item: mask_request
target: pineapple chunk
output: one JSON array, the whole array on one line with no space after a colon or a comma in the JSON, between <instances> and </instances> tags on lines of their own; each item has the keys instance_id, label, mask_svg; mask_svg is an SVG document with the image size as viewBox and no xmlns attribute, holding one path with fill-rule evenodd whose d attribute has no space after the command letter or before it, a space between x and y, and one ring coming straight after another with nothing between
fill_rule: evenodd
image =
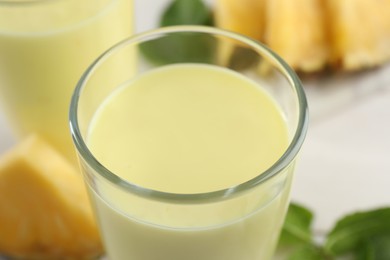
<instances>
[{"instance_id":1,"label":"pineapple chunk","mask_svg":"<svg viewBox=\"0 0 390 260\"><path fill-rule=\"evenodd\" d=\"M350 70L354 70L378 65L386 61L390 58L390 50L389 46L390 42L390 0L377 1L367 0L327 0L327 13L331 36L331 40L332 54L331 58L332 62L340 65L342 69Z\"/></svg>"},{"instance_id":2,"label":"pineapple chunk","mask_svg":"<svg viewBox=\"0 0 390 260\"><path fill-rule=\"evenodd\" d=\"M262 40L263 35L265 26L265 17L264 13L265 9L264 4L265 4L265 0L217 0L216 4L215 15L216 25L221 28L239 33L244 34L258 40Z\"/></svg>"},{"instance_id":3,"label":"pineapple chunk","mask_svg":"<svg viewBox=\"0 0 390 260\"><path fill-rule=\"evenodd\" d=\"M310 72L319 70L323 68L327 62L328 52L328 48L327 35L325 30L323 12L324 7L322 1L304 0L273 0L267 2L267 14L265 34L265 41L269 46L289 63L289 65L295 69Z\"/></svg>"},{"instance_id":4,"label":"pineapple chunk","mask_svg":"<svg viewBox=\"0 0 390 260\"><path fill-rule=\"evenodd\" d=\"M390 0L265 0L217 0L215 8L216 26L241 33L261 41L268 45L290 64L295 70L306 72L320 71L329 65L335 69L348 70L358 70L379 65L390 60ZM225 59L235 49L225 47L221 55Z\"/></svg>"},{"instance_id":5,"label":"pineapple chunk","mask_svg":"<svg viewBox=\"0 0 390 260\"><path fill-rule=\"evenodd\" d=\"M102 254L102 246L87 194L81 177L67 161L37 136L31 136L0 159L0 252L9 256L26 259L87 259Z\"/></svg>"},{"instance_id":6,"label":"pineapple chunk","mask_svg":"<svg viewBox=\"0 0 390 260\"><path fill-rule=\"evenodd\" d=\"M265 0L216 0L215 18L215 22L217 26L223 29L249 36L257 40L261 41L264 35L265 19L264 10L265 12ZM236 42L220 41L218 48L218 60L220 64L228 66L231 58L235 50L239 47Z\"/></svg>"},{"instance_id":7,"label":"pineapple chunk","mask_svg":"<svg viewBox=\"0 0 390 260\"><path fill-rule=\"evenodd\" d=\"M295 69L307 72L315 71L323 68L327 62L328 52L328 44L327 37L324 27L324 21L323 2L310 0L274 0L270 1L262 0L245 0L241 1L233 0L218 0L216 6L215 11L216 25L221 28L226 29L246 35L263 42L268 45L282 57ZM222 55L227 56L230 50L226 47Z\"/></svg>"}]
</instances>

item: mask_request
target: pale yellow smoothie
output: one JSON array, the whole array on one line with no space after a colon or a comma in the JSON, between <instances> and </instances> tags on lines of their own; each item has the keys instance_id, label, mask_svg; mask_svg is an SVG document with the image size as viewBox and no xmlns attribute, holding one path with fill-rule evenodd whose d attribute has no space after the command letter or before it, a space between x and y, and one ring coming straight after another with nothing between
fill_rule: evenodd
<instances>
[{"instance_id":1,"label":"pale yellow smoothie","mask_svg":"<svg viewBox=\"0 0 390 260\"><path fill-rule=\"evenodd\" d=\"M182 64L162 67L146 73L116 89L102 104L93 118L87 137L87 143L94 156L108 169L122 178L141 187L170 193L191 194L211 192L230 188L253 179L273 165L286 150L289 143L287 125L281 111L269 94L254 82L237 73L211 65ZM198 204L179 204L160 201L153 201L133 195L126 194L121 190L107 184L96 183L95 203L103 235L110 260L134 259L139 260L263 260L270 259L277 241L278 235L286 210L292 169L288 168L282 173L251 191L223 201Z\"/></svg>"},{"instance_id":2,"label":"pale yellow smoothie","mask_svg":"<svg viewBox=\"0 0 390 260\"><path fill-rule=\"evenodd\" d=\"M33 132L41 135L59 150L69 157L75 157L68 126L68 113L71 95L76 84L84 71L103 51L132 33L133 25L133 9L132 0L53 0L51 1L32 1L28 3L0 4L0 102L7 116L16 135L22 137Z\"/></svg>"}]
</instances>

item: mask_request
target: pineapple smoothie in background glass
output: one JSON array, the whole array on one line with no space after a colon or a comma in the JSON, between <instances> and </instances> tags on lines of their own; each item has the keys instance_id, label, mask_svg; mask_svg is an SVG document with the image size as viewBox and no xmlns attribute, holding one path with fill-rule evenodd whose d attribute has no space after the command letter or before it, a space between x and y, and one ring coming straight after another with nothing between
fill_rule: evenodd
<instances>
[{"instance_id":1,"label":"pineapple smoothie in background glass","mask_svg":"<svg viewBox=\"0 0 390 260\"><path fill-rule=\"evenodd\" d=\"M32 133L37 133L47 140L71 160L75 157L68 125L68 110L72 91L81 75L90 63L103 51L119 41L131 35L133 28L133 0L0 0L0 103L16 136L20 138Z\"/></svg>"},{"instance_id":2,"label":"pineapple smoothie in background glass","mask_svg":"<svg viewBox=\"0 0 390 260\"><path fill-rule=\"evenodd\" d=\"M308 121L307 106L304 92L297 76L282 60L261 44L243 36L209 27L179 26L159 29L132 37L114 46L97 59L84 74L78 84L72 99L70 110L70 122L73 139L78 152L85 181L89 189L109 259L166 260L178 259L195 260L268 260L272 258L289 202L289 195L296 157L305 137ZM98 84L110 70L110 62L125 56L135 65L131 72L110 78L109 87Z\"/></svg>"}]
</instances>

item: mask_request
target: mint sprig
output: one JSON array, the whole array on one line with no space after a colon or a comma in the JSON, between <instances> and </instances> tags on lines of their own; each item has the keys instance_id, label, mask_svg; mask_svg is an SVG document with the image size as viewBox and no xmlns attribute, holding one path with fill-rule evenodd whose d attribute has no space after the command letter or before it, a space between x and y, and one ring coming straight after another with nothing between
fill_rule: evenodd
<instances>
[{"instance_id":1,"label":"mint sprig","mask_svg":"<svg viewBox=\"0 0 390 260\"><path fill-rule=\"evenodd\" d=\"M369 254L369 251L373 251L373 254L386 254L390 255L390 245L386 251L382 246L378 246L375 244L385 244L389 242L390 238L390 208L383 208L364 212L359 212L349 215L338 221L328 236L324 247L326 252L332 255L337 256L353 253L356 255Z\"/></svg>"},{"instance_id":2,"label":"mint sprig","mask_svg":"<svg viewBox=\"0 0 390 260\"><path fill-rule=\"evenodd\" d=\"M314 217L312 212L308 209L298 204L292 203L289 208L281 234L278 247L277 255L283 255L277 259L290 260L335 260L347 256L351 260L385 260L390 259L390 208L383 208L354 213L346 216L337 221L335 225L326 236L323 244L317 244L313 238L311 226Z\"/></svg>"}]
</instances>

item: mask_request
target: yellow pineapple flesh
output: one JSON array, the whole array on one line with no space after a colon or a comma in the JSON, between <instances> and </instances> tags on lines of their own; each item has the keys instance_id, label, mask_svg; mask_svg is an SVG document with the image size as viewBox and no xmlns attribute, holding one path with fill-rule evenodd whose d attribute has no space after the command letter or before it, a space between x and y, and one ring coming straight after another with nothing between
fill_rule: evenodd
<instances>
[{"instance_id":1,"label":"yellow pineapple flesh","mask_svg":"<svg viewBox=\"0 0 390 260\"><path fill-rule=\"evenodd\" d=\"M307 72L315 71L324 67L327 61L328 49L327 35L324 29L323 5L322 1L304 0L273 0L267 2L265 37L265 42L287 62L293 68Z\"/></svg>"},{"instance_id":2,"label":"yellow pineapple flesh","mask_svg":"<svg viewBox=\"0 0 390 260\"><path fill-rule=\"evenodd\" d=\"M327 14L331 37L331 42L332 52L331 61L346 70L355 70L364 67L371 67L382 63L390 58L390 0L327 0Z\"/></svg>"},{"instance_id":3,"label":"yellow pineapple flesh","mask_svg":"<svg viewBox=\"0 0 390 260\"><path fill-rule=\"evenodd\" d=\"M214 14L215 18L215 22L217 26L223 29L231 31L245 35L257 40L262 40L264 33L263 31L265 26L265 7L264 5L266 0L242 0L238 1L226 0L217 0ZM230 60L239 46L237 42L230 42L225 40L219 42L218 51L218 62L223 65L229 66Z\"/></svg>"},{"instance_id":4,"label":"yellow pineapple flesh","mask_svg":"<svg viewBox=\"0 0 390 260\"><path fill-rule=\"evenodd\" d=\"M101 254L103 250L99 235L82 178L66 160L37 136L32 136L3 156L0 161L0 252L9 256L24 259L89 259Z\"/></svg>"},{"instance_id":5,"label":"yellow pineapple flesh","mask_svg":"<svg viewBox=\"0 0 390 260\"><path fill-rule=\"evenodd\" d=\"M215 18L216 24L220 27L224 29L243 34L251 37L258 40L262 40L264 32L265 24L265 7L264 5L266 0L216 0Z\"/></svg>"},{"instance_id":6,"label":"yellow pineapple flesh","mask_svg":"<svg viewBox=\"0 0 390 260\"><path fill-rule=\"evenodd\" d=\"M295 70L306 72L313 72L321 70L329 66L341 70L357 70L380 65L390 60L390 0L259 0L217 0L215 7L216 26L243 34L263 42L280 55ZM231 50L226 47L223 53L226 57Z\"/></svg>"}]
</instances>

